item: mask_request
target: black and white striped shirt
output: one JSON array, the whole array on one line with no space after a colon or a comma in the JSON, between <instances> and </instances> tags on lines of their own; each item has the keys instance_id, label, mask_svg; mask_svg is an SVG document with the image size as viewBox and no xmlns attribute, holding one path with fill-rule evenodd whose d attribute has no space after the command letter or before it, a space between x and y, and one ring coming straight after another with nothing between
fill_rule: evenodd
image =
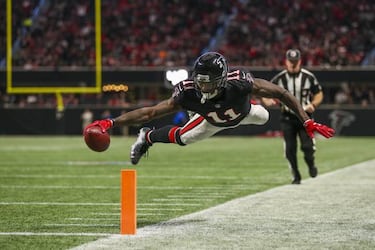
<instances>
[{"instance_id":1,"label":"black and white striped shirt","mask_svg":"<svg viewBox=\"0 0 375 250\"><path fill-rule=\"evenodd\" d=\"M304 107L311 103L312 96L322 91L322 88L314 74L307 70L303 68L299 73L292 74L288 73L286 69L277 74L276 76L271 79L271 82L280 86L286 89L298 99L302 107ZM282 112L286 113L290 113L294 114L295 113L282 103Z\"/></svg>"}]
</instances>

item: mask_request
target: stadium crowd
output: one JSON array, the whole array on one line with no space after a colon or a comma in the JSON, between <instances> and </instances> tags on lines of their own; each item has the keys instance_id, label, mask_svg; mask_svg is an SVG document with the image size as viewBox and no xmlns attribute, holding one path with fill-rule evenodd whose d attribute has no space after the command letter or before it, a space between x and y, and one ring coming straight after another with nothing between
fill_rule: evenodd
<instances>
[{"instance_id":1,"label":"stadium crowd","mask_svg":"<svg viewBox=\"0 0 375 250\"><path fill-rule=\"evenodd\" d=\"M282 1L274 0L260 1L247 1L242 7L238 9L238 13L228 27L226 38L220 49L232 63L249 66L280 66L283 62L284 56L283 52L290 48L299 48L302 53L304 63L308 66L324 66L328 67L337 66L360 65L365 55L374 48L375 40L375 32L373 28L375 23L375 5L373 1L364 0L356 1L347 0L337 1L325 1L318 4L312 0L301 1L289 0Z\"/></svg>"},{"instance_id":2,"label":"stadium crowd","mask_svg":"<svg viewBox=\"0 0 375 250\"><path fill-rule=\"evenodd\" d=\"M195 0L152 0L148 1L115 0L102 2L101 10L102 18L102 64L112 68L128 66L189 66L202 51L214 49L224 54L233 65L279 67L283 65L284 53L288 48L297 47L301 50L304 64L308 66L336 67L337 66L360 65L366 54L374 48L375 38L374 24L375 20L375 4L370 0L349 1L328 1L318 4L311 0L302 1L292 0L281 1L273 0L237 0L225 1L201 0L198 5ZM93 67L95 63L95 10L94 1L81 0L60 1L14 0L12 12L13 18L13 66L28 70L43 67L69 67L73 68L83 66ZM350 82L349 91L339 87L325 102L331 103L374 103L374 87L370 85L356 87ZM33 103L53 103L54 97L38 95L28 96L7 96L3 92L0 97L2 103L17 103L21 105ZM107 104L109 99L114 103L129 103L121 94L114 93L100 95L107 97L98 103ZM80 95L65 95L64 100L72 105L84 103L88 99ZM4 62L5 54L5 21L0 25L1 42L0 61ZM0 11L0 19L5 20L4 12ZM138 102L133 97L130 103ZM5 6L5 1L1 0L1 6Z\"/></svg>"}]
</instances>

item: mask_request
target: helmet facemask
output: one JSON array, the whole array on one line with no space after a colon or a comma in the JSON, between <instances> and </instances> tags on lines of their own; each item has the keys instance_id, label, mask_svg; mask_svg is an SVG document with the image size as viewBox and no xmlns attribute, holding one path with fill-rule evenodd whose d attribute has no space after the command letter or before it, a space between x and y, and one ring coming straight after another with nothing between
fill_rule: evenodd
<instances>
[{"instance_id":1,"label":"helmet facemask","mask_svg":"<svg viewBox=\"0 0 375 250\"><path fill-rule=\"evenodd\" d=\"M222 78L210 79L210 75L197 74L194 79L194 81L196 85L201 92L202 95L204 99L211 99L217 96L221 90L222 81L223 79Z\"/></svg>"}]
</instances>

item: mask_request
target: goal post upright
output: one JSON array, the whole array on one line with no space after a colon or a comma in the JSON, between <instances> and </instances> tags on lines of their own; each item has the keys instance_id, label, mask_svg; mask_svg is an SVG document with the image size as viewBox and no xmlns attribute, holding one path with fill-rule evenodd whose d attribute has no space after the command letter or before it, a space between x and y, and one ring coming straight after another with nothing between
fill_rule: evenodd
<instances>
[{"instance_id":1,"label":"goal post upright","mask_svg":"<svg viewBox=\"0 0 375 250\"><path fill-rule=\"evenodd\" d=\"M12 0L7 0L6 3L6 61L6 83L7 93L12 94L53 94L60 95L66 93L100 93L102 89L102 59L101 26L101 0L95 0L94 4L95 12L95 87L83 87L79 86L75 87L69 86L63 86L56 84L56 87L52 86L45 87L37 86L26 86L18 87L14 86L13 81L12 53Z\"/></svg>"}]
</instances>

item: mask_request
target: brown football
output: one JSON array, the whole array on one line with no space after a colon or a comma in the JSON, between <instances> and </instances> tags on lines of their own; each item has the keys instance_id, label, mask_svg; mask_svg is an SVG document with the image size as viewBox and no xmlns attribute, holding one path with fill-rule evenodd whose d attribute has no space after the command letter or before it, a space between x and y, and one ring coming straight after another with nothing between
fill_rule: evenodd
<instances>
[{"instance_id":1,"label":"brown football","mask_svg":"<svg viewBox=\"0 0 375 250\"><path fill-rule=\"evenodd\" d=\"M86 128L84 131L84 139L87 146L92 150L98 152L102 152L108 149L108 148L110 144L110 136L107 131L103 132L102 132L100 127L98 126L91 126L93 127Z\"/></svg>"}]
</instances>

